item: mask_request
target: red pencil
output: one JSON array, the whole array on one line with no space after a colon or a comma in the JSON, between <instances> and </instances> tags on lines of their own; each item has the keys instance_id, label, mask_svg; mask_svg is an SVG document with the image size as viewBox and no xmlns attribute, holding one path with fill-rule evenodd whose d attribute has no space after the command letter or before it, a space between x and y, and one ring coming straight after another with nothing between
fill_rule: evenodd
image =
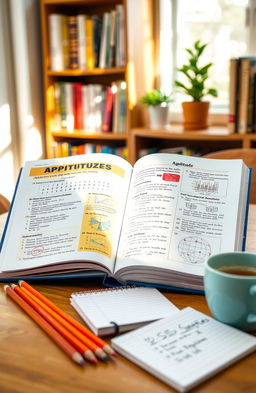
<instances>
[{"instance_id":1,"label":"red pencil","mask_svg":"<svg viewBox=\"0 0 256 393\"><path fill-rule=\"evenodd\" d=\"M77 350L61 335L43 318L28 304L8 285L5 285L4 288L5 293L9 296L40 326L55 342L72 360L82 366L86 363L83 358Z\"/></svg>"},{"instance_id":2,"label":"red pencil","mask_svg":"<svg viewBox=\"0 0 256 393\"><path fill-rule=\"evenodd\" d=\"M49 307L62 317L68 322L76 328L83 334L88 337L94 342L108 354L114 356L116 356L116 354L111 347L111 346L94 334L88 329L80 323L73 318L67 314L48 299L23 280L20 280L19 283L20 287L26 288L26 289L43 302Z\"/></svg>"},{"instance_id":3,"label":"red pencil","mask_svg":"<svg viewBox=\"0 0 256 393\"><path fill-rule=\"evenodd\" d=\"M93 353L89 350L87 346L86 346L57 321L45 310L29 296L18 286L14 284L11 284L12 289L21 297L48 322L67 340L88 360L94 363L98 363Z\"/></svg>"}]
</instances>

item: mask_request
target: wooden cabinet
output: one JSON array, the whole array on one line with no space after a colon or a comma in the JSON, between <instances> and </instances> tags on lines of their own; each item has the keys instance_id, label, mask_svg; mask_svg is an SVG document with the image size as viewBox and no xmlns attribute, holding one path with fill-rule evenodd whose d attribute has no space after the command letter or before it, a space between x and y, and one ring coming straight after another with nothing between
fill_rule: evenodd
<instances>
[{"instance_id":1,"label":"wooden cabinet","mask_svg":"<svg viewBox=\"0 0 256 393\"><path fill-rule=\"evenodd\" d=\"M184 132L182 126L171 126L166 130L152 130L145 128L136 128L132 129L129 138L129 142L128 146L129 150L129 161L133 165L143 152L156 149L157 150L184 146L194 152L205 154L215 151L234 148L256 148L256 134L230 134L226 127L212 127L207 130L201 131L190 131Z\"/></svg>"},{"instance_id":2,"label":"wooden cabinet","mask_svg":"<svg viewBox=\"0 0 256 393\"><path fill-rule=\"evenodd\" d=\"M43 60L44 86L45 112L45 123L46 145L47 158L51 158L59 155L56 146L73 145L79 146L88 143L96 145L99 152L101 146L114 147L127 147L127 132L129 120L128 107L127 89L125 92L125 105L122 109L125 114L124 126L121 133L117 132L114 133L112 128L107 132L103 133L99 126L97 131L89 131L87 126L83 122L83 127L78 129L74 126L71 132L64 127L59 127L52 121L52 117L56 108L56 92L52 92L51 89L63 82L68 84L79 84L83 86L94 85L101 85L105 90L113 85L116 81L123 81L127 83L127 68L126 63L127 55L126 16L126 0L41 0L41 24L42 38ZM93 66L88 68L87 65L82 69L79 62L78 67L73 68L69 65L58 68L52 66L52 55L54 48L52 48L52 32L51 27L55 29L55 25L51 25L50 19L50 15L61 15L68 19L71 16L86 15L86 18L91 19L95 15L100 18L102 25L105 14L117 9L118 5L122 5L123 13L123 22L119 20L123 27L123 52L125 60L123 65L114 61L103 67L95 62Z\"/></svg>"}]
</instances>

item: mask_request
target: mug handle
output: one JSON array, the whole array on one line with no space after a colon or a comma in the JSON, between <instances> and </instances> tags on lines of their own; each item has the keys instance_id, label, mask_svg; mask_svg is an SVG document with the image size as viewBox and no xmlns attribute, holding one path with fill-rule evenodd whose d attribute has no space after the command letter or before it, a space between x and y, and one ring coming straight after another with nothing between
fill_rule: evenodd
<instances>
[{"instance_id":1,"label":"mug handle","mask_svg":"<svg viewBox=\"0 0 256 393\"><path fill-rule=\"evenodd\" d=\"M250 323L255 323L256 321L256 314L250 313L247 317L247 322ZM256 295L256 285L252 285L249 290L250 295Z\"/></svg>"}]
</instances>

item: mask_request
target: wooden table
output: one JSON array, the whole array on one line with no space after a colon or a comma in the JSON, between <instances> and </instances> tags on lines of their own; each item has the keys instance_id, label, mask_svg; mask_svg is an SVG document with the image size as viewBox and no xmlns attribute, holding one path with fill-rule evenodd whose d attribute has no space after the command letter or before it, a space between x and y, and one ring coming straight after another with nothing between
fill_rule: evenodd
<instances>
[{"instance_id":1,"label":"wooden table","mask_svg":"<svg viewBox=\"0 0 256 393\"><path fill-rule=\"evenodd\" d=\"M7 393L129 393L161 393L174 392L174 390L121 356L105 364L100 362L97 366L87 364L85 368L81 368L73 363L29 317L10 299L0 290L0 393ZM193 390L193 392L202 393L256 393L256 354L254 353L218 374ZM69 297L72 292L101 287L99 282L87 279L73 282L57 282L32 284L36 288L71 315L79 320L78 316L69 303ZM210 315L204 296L169 292L164 292L165 296L169 299L179 308L189 306ZM251 205L250 209L247 242L247 251L256 252L256 206ZM2 227L6 216L0 216L0 229Z\"/></svg>"}]
</instances>

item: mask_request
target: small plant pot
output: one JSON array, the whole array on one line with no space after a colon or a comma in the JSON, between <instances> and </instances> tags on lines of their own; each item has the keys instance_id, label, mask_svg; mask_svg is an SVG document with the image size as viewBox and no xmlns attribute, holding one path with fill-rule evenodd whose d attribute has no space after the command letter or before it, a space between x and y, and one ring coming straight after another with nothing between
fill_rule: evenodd
<instances>
[{"instance_id":1,"label":"small plant pot","mask_svg":"<svg viewBox=\"0 0 256 393\"><path fill-rule=\"evenodd\" d=\"M182 104L184 120L184 130L187 131L200 130L207 129L208 127L209 102L183 102Z\"/></svg>"},{"instance_id":2,"label":"small plant pot","mask_svg":"<svg viewBox=\"0 0 256 393\"><path fill-rule=\"evenodd\" d=\"M169 108L167 105L166 107L160 106L150 106L148 107L149 121L149 128L152 129L156 129L163 128L168 124L168 120Z\"/></svg>"}]
</instances>

